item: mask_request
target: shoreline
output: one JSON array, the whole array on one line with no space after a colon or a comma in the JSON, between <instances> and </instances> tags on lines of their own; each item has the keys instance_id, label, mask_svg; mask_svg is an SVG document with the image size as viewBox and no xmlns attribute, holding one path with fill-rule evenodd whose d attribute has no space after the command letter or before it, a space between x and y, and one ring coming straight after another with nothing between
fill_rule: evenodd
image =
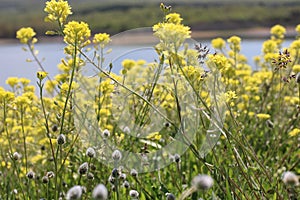
<instances>
[{"instance_id":1,"label":"shoreline","mask_svg":"<svg viewBox=\"0 0 300 200\"><path fill-rule=\"evenodd\" d=\"M191 38L197 40L210 40L215 38L220 37L226 40L228 38L234 35L241 37L243 39L263 39L265 40L270 38L270 28L260 27L243 29L227 30L200 30L192 31ZM137 29L133 29L117 34L111 35L112 39L112 45L140 44L151 43L158 42L157 38L153 37L153 33L149 29L146 31L134 31L139 29ZM44 43L63 42L63 38L58 36L50 37L44 36L40 36L42 37L38 37L39 43ZM0 45L9 44L20 44L18 39L10 38L0 38ZM287 31L285 37L287 39L294 39L297 34L294 27L286 27Z\"/></svg>"}]
</instances>

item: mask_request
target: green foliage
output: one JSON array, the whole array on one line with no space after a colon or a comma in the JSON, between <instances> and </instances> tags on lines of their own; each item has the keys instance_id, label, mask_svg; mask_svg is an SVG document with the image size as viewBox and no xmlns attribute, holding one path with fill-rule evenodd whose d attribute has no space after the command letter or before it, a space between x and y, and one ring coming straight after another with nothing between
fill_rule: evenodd
<instances>
[{"instance_id":1,"label":"green foliage","mask_svg":"<svg viewBox=\"0 0 300 200\"><path fill-rule=\"evenodd\" d=\"M100 192L104 199L171 199L170 193L180 199L295 199L299 194L299 139L300 135L299 118L300 88L300 25L296 26L297 37L289 47L282 47L285 37L286 29L280 25L273 26L270 32L272 37L262 44L262 53L255 58L259 71L255 71L247 63L247 58L241 54L242 39L234 35L225 41L221 37L211 41L216 53L211 55L206 47L198 44L191 48L184 41L192 36L189 27L183 25L179 14L169 13L169 8L162 4L163 16L159 23L153 26L154 35L160 42L154 47L159 59L151 63L141 60L123 60L121 74L114 74L102 65L107 53L103 48L111 41L108 34L98 34L90 41L91 32L87 23L69 20L69 5L65 2L52 0L46 5L48 17L52 18L50 32L64 38L65 45L65 54L59 65L60 72L53 80L49 80L46 72L37 72L37 87L30 85L30 81L24 78L8 77L7 82L11 89L7 90L0 87L0 152L1 160L0 199L90 199ZM17 30L17 37L38 66L43 69L35 47L37 40L33 29L28 27ZM84 72L90 65L95 72L95 76L85 76ZM105 190L93 191L98 184L104 184L108 191L108 198ZM172 152L159 150L170 144L176 144ZM128 7L128 12L136 17L140 17L139 12ZM124 8L114 12L122 14ZM126 151L133 152L135 156L131 156ZM204 71L204 65L209 69ZM182 147L186 148L183 154Z\"/></svg>"}]
</instances>

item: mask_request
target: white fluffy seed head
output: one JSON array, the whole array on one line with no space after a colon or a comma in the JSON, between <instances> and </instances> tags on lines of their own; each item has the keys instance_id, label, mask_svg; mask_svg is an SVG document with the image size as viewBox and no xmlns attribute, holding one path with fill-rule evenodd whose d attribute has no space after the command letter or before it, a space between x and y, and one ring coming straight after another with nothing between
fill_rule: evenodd
<instances>
[{"instance_id":1,"label":"white fluffy seed head","mask_svg":"<svg viewBox=\"0 0 300 200\"><path fill-rule=\"evenodd\" d=\"M81 198L82 194L82 187L77 185L75 186L74 186L68 190L66 197L67 200L77 200Z\"/></svg>"},{"instance_id":2,"label":"white fluffy seed head","mask_svg":"<svg viewBox=\"0 0 300 200\"><path fill-rule=\"evenodd\" d=\"M135 190L130 190L129 193L130 197L134 198L138 198L139 197L139 193Z\"/></svg>"},{"instance_id":3,"label":"white fluffy seed head","mask_svg":"<svg viewBox=\"0 0 300 200\"><path fill-rule=\"evenodd\" d=\"M287 185L291 185L298 186L299 184L299 177L294 173L290 171L285 171L287 172L284 172L282 176L282 181L285 182L283 183Z\"/></svg>"},{"instance_id":4,"label":"white fluffy seed head","mask_svg":"<svg viewBox=\"0 0 300 200\"><path fill-rule=\"evenodd\" d=\"M88 163L87 162L83 163L83 164L79 166L78 173L82 175L87 173L88 169Z\"/></svg>"},{"instance_id":5,"label":"white fluffy seed head","mask_svg":"<svg viewBox=\"0 0 300 200\"><path fill-rule=\"evenodd\" d=\"M102 132L102 136L105 138L106 138L110 136L110 131L106 129Z\"/></svg>"},{"instance_id":6,"label":"white fluffy seed head","mask_svg":"<svg viewBox=\"0 0 300 200\"><path fill-rule=\"evenodd\" d=\"M86 155L91 158L94 158L96 156L96 152L95 152L94 148L90 147L86 150Z\"/></svg>"},{"instance_id":7,"label":"white fluffy seed head","mask_svg":"<svg viewBox=\"0 0 300 200\"><path fill-rule=\"evenodd\" d=\"M112 154L112 156L113 160L118 161L120 161L122 158L122 154L119 150L115 150Z\"/></svg>"},{"instance_id":8,"label":"white fluffy seed head","mask_svg":"<svg viewBox=\"0 0 300 200\"><path fill-rule=\"evenodd\" d=\"M92 197L96 200L106 200L108 197L108 191L106 187L102 184L98 184L100 185L97 185L94 189L92 193Z\"/></svg>"},{"instance_id":9,"label":"white fluffy seed head","mask_svg":"<svg viewBox=\"0 0 300 200\"><path fill-rule=\"evenodd\" d=\"M131 176L136 177L138 176L138 174L137 170L133 169L131 169L130 174Z\"/></svg>"},{"instance_id":10,"label":"white fluffy seed head","mask_svg":"<svg viewBox=\"0 0 300 200\"><path fill-rule=\"evenodd\" d=\"M175 194L174 196L172 193L171 193L166 193L166 200L176 200Z\"/></svg>"},{"instance_id":11,"label":"white fluffy seed head","mask_svg":"<svg viewBox=\"0 0 300 200\"><path fill-rule=\"evenodd\" d=\"M200 175L195 176L192 181L192 185L198 190L206 190L212 187L213 186L213 182L214 182L212 178L211 177L211 176L203 174L198 174Z\"/></svg>"},{"instance_id":12,"label":"white fluffy seed head","mask_svg":"<svg viewBox=\"0 0 300 200\"><path fill-rule=\"evenodd\" d=\"M12 157L13 157L14 160L18 160L21 159L22 156L20 156L22 155L17 152L14 152Z\"/></svg>"},{"instance_id":13,"label":"white fluffy seed head","mask_svg":"<svg viewBox=\"0 0 300 200\"><path fill-rule=\"evenodd\" d=\"M66 138L64 134L61 134L57 137L57 141L58 145L62 145L65 144L66 140Z\"/></svg>"}]
</instances>

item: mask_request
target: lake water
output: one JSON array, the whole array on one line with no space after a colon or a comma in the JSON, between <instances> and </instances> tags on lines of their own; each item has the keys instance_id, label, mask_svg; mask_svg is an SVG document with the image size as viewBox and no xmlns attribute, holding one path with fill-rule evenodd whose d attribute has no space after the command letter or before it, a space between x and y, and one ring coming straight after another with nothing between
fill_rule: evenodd
<instances>
[{"instance_id":1,"label":"lake water","mask_svg":"<svg viewBox=\"0 0 300 200\"><path fill-rule=\"evenodd\" d=\"M34 62L26 62L26 59L33 59L29 52L26 52L22 50L23 45L19 44L0 44L0 56L1 60L0 65L0 86L3 87L8 88L5 83L5 80L9 77L24 77L31 80L34 85L36 81L36 73L39 69L38 65ZM114 72L118 72L120 69L120 64L123 59L127 58L136 60L141 58L150 62L155 60L157 57L153 49L153 45L146 44L144 45L124 45L112 46L112 52L106 56L106 63L113 62L114 66ZM43 66L45 70L49 73L50 77L54 77L58 72L57 65L64 56L63 52L64 44L57 42L52 43L38 43L35 47L39 52L38 56L42 61ZM261 48L263 40L242 40L242 49L241 51L248 59L249 64L255 68L253 60L253 57L261 54ZM210 41L201 41L202 44L210 46ZM291 41L287 41L283 46L289 45ZM90 57L92 57L92 53L90 53Z\"/></svg>"}]
</instances>

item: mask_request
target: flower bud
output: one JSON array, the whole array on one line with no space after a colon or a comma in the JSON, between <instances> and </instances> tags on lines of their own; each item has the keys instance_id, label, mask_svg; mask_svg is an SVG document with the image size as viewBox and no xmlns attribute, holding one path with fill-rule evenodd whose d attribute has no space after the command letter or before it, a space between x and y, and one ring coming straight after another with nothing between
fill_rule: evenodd
<instances>
[{"instance_id":1,"label":"flower bud","mask_svg":"<svg viewBox=\"0 0 300 200\"><path fill-rule=\"evenodd\" d=\"M122 159L122 155L120 151L119 150L115 150L112 154L112 156L113 160L118 161L120 161Z\"/></svg>"},{"instance_id":2,"label":"flower bud","mask_svg":"<svg viewBox=\"0 0 300 200\"><path fill-rule=\"evenodd\" d=\"M130 197L134 198L138 198L139 197L139 193L135 190L130 190L129 193Z\"/></svg>"},{"instance_id":3,"label":"flower bud","mask_svg":"<svg viewBox=\"0 0 300 200\"><path fill-rule=\"evenodd\" d=\"M17 161L17 160L21 159L22 156L17 152L14 152L13 155L13 159Z\"/></svg>"},{"instance_id":4,"label":"flower bud","mask_svg":"<svg viewBox=\"0 0 300 200\"><path fill-rule=\"evenodd\" d=\"M108 197L108 191L106 187L102 184L98 184L100 185L97 185L94 189L92 193L92 197L96 200L106 200Z\"/></svg>"},{"instance_id":5,"label":"flower bud","mask_svg":"<svg viewBox=\"0 0 300 200\"><path fill-rule=\"evenodd\" d=\"M66 197L67 200L77 200L81 198L82 194L82 187L77 185L75 186L74 186L68 190Z\"/></svg>"},{"instance_id":6,"label":"flower bud","mask_svg":"<svg viewBox=\"0 0 300 200\"><path fill-rule=\"evenodd\" d=\"M296 76L296 83L300 84L300 72L298 72Z\"/></svg>"},{"instance_id":7,"label":"flower bud","mask_svg":"<svg viewBox=\"0 0 300 200\"><path fill-rule=\"evenodd\" d=\"M286 171L288 172L284 172L282 176L282 181L285 182L283 183L287 185L291 185L298 186L299 184L299 177L294 173L290 171Z\"/></svg>"},{"instance_id":8,"label":"flower bud","mask_svg":"<svg viewBox=\"0 0 300 200\"><path fill-rule=\"evenodd\" d=\"M138 174L137 170L133 169L132 168L130 172L131 176L136 177L138 176Z\"/></svg>"},{"instance_id":9,"label":"flower bud","mask_svg":"<svg viewBox=\"0 0 300 200\"><path fill-rule=\"evenodd\" d=\"M31 171L26 174L26 175L28 179L34 179L35 177L35 173Z\"/></svg>"},{"instance_id":10,"label":"flower bud","mask_svg":"<svg viewBox=\"0 0 300 200\"><path fill-rule=\"evenodd\" d=\"M61 134L57 137L57 141L58 145L62 145L65 144L66 140L66 138L64 134Z\"/></svg>"},{"instance_id":11,"label":"flower bud","mask_svg":"<svg viewBox=\"0 0 300 200\"><path fill-rule=\"evenodd\" d=\"M88 170L88 163L86 162L81 165L80 166L78 170L78 173L81 175L86 174Z\"/></svg>"},{"instance_id":12,"label":"flower bud","mask_svg":"<svg viewBox=\"0 0 300 200\"><path fill-rule=\"evenodd\" d=\"M193 186L198 190L206 190L212 187L213 185L213 179L208 175L204 175L200 174L193 178L192 183Z\"/></svg>"},{"instance_id":13,"label":"flower bud","mask_svg":"<svg viewBox=\"0 0 300 200\"><path fill-rule=\"evenodd\" d=\"M86 152L86 155L91 158L94 158L96 154L95 150L93 149L95 148L89 147Z\"/></svg>"}]
</instances>

